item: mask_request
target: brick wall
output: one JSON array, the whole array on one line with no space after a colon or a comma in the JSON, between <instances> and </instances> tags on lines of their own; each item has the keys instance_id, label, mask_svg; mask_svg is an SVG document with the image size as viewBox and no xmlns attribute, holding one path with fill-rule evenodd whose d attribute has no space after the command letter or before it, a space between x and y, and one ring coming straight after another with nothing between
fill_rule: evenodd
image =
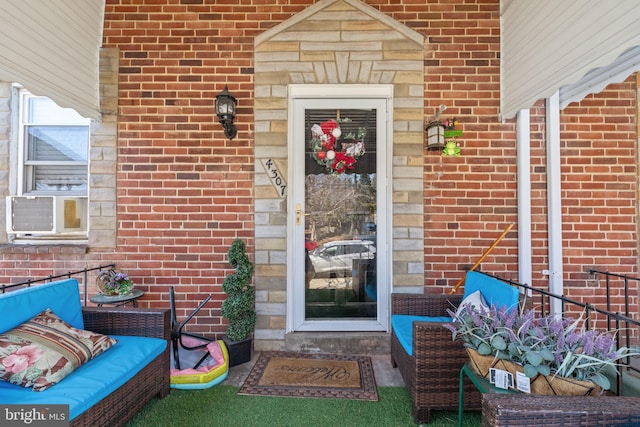
<instances>
[{"instance_id":1,"label":"brick wall","mask_svg":"<svg viewBox=\"0 0 640 427\"><path fill-rule=\"evenodd\" d=\"M229 267L226 261L226 250L235 237L243 238L253 254L252 56L253 36L259 32L260 22L268 21L268 14L258 14L256 7L239 14L232 5L217 5L199 1L149 2L139 5L107 1L104 36L105 45L120 48L120 85L118 211L118 250L144 279L145 286L156 294L154 305L166 305L169 285L177 285L178 318L183 318L207 295L212 295L212 300L191 323L191 330L219 333L225 331L218 313L224 295L220 287ZM231 93L238 99L238 137L231 141L225 139L214 110L214 98L228 84Z\"/></svg>"},{"instance_id":2,"label":"brick wall","mask_svg":"<svg viewBox=\"0 0 640 427\"><path fill-rule=\"evenodd\" d=\"M515 126L513 120L503 124L498 121L500 85L500 35L498 2L443 2L429 2L420 17L425 20L419 27L428 36L430 56L425 62L426 89L425 93L426 115L430 118L440 104L447 105L443 118L457 118L463 135L457 139L461 146L461 156L443 158L439 152L425 152L425 266L427 291L437 293L447 291L459 281L466 269L475 263L509 224L517 222L517 199ZM482 270L517 279L517 227L515 227L491 253L481 266Z\"/></svg>"},{"instance_id":3,"label":"brick wall","mask_svg":"<svg viewBox=\"0 0 640 427\"><path fill-rule=\"evenodd\" d=\"M207 294L214 298L193 322L193 330L219 334L225 329L219 314L222 281L228 270L226 251L234 237L246 239L252 258L254 254L254 38L316 2L307 0L272 5L255 0L222 3L208 0L125 1L107 0L104 33L104 47L119 49L119 79L117 169L117 239L115 248L3 247L0 274L6 282L79 268L94 262L114 261L124 267L147 293L141 304L167 307L169 285L178 285L179 318L185 317ZM365 0L367 4L425 36L424 86L424 122L429 121L439 104L448 105L443 117L458 117L462 156L444 159L437 153L424 151L424 263L426 292L448 291L509 223L516 222L516 167L515 121L499 122L499 0L452 1L446 0L427 1ZM633 274L638 274L637 220L637 80L631 78L567 108L561 113L564 269L569 296L601 300L602 284L585 273L591 266ZM544 106L540 102L532 111L532 140L531 155L534 286L546 286L542 271L547 265L546 177L544 139ZM517 226L482 264L482 270L517 278ZM238 138L226 140L214 114L214 97L227 85L238 101Z\"/></svg>"},{"instance_id":4,"label":"brick wall","mask_svg":"<svg viewBox=\"0 0 640 427\"><path fill-rule=\"evenodd\" d=\"M425 100L427 117L440 104L448 105L444 117L457 117L464 135L460 137L462 156L457 158L445 158L430 152L425 152L425 291L437 293L450 289L510 223L517 223L517 184L515 119L501 124L497 118L499 111L499 26L496 6L486 2L468 3L441 2L428 4L423 15L436 20L416 28L427 35L432 57L425 61ZM605 302L604 282L588 274L589 269L596 268L634 275L638 273L637 228L637 82L635 76L620 84L613 84L597 95L591 95L578 104L570 104L561 114L561 153L564 287L570 297L600 304ZM544 102L539 102L531 112L531 145L533 286L546 288L546 278L542 271L548 269L547 226L547 192ZM517 280L517 225L481 264L481 270ZM616 308L622 308L621 283L616 283L611 292ZM638 313L637 285L632 283L631 313ZM458 19L441 19L445 16Z\"/></svg>"},{"instance_id":5,"label":"brick wall","mask_svg":"<svg viewBox=\"0 0 640 427\"><path fill-rule=\"evenodd\" d=\"M606 303L604 278L588 274L593 269L638 276L637 194L638 190L637 76L631 76L623 83L610 85L599 94L587 96L582 102L571 104L561 112L560 122L561 144L563 263L565 293L571 298L601 305ZM542 139L545 110L541 107L535 113L539 129L535 144L532 140L532 180L535 184L533 223L535 247L533 251L533 279L537 286L543 286L545 279L542 273L547 261L546 235L546 170L544 166L546 153ZM611 282L610 295L614 310L624 312L623 282ZM637 283L630 282L632 294L629 303L632 314L638 311Z\"/></svg>"}]
</instances>

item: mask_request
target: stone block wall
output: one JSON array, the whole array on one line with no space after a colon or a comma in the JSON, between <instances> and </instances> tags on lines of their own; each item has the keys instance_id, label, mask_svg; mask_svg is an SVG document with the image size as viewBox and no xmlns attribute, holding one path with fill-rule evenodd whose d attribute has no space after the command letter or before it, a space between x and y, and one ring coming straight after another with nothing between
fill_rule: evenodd
<instances>
[{"instance_id":1,"label":"stone block wall","mask_svg":"<svg viewBox=\"0 0 640 427\"><path fill-rule=\"evenodd\" d=\"M266 158L273 159L285 176L288 169L288 84L352 85L357 84L391 84L394 88L392 120L393 136L389 149L393 157L391 174L392 202L387 211L392 215L392 270L390 280L395 292L422 292L424 279L423 260L423 135L424 39L419 34L360 2L359 1L322 1L257 37L255 45L255 186L256 192L255 215L256 275L258 323L256 330L256 349L278 349L283 347L286 328L287 279L286 251L287 245L287 203L272 185L261 163Z\"/></svg>"}]
</instances>

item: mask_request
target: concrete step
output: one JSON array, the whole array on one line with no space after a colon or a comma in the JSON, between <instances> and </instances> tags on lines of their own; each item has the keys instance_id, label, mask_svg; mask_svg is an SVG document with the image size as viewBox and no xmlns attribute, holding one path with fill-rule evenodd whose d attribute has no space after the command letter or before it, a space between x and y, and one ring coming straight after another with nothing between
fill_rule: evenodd
<instances>
[{"instance_id":1,"label":"concrete step","mask_svg":"<svg viewBox=\"0 0 640 427\"><path fill-rule=\"evenodd\" d=\"M390 334L383 332L296 332L285 335L285 351L321 353L358 354L390 354Z\"/></svg>"}]
</instances>

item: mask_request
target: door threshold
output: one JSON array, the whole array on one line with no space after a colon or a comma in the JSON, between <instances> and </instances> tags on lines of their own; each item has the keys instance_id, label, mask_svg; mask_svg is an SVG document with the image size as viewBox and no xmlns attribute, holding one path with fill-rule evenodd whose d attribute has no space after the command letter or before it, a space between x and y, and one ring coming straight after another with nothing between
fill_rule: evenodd
<instances>
[{"instance_id":1,"label":"door threshold","mask_svg":"<svg viewBox=\"0 0 640 427\"><path fill-rule=\"evenodd\" d=\"M285 335L285 350L299 352L324 353L353 354L390 354L390 334L386 332L295 332Z\"/></svg>"}]
</instances>

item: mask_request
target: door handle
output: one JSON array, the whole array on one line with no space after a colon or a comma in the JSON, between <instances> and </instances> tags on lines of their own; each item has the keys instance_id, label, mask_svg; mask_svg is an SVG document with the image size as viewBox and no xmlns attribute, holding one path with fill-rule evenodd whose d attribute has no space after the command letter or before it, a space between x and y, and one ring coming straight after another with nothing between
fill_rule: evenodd
<instances>
[{"instance_id":1,"label":"door handle","mask_svg":"<svg viewBox=\"0 0 640 427\"><path fill-rule=\"evenodd\" d=\"M296 205L296 225L300 225L302 215L307 215L305 212L301 210L301 206L298 202Z\"/></svg>"}]
</instances>

